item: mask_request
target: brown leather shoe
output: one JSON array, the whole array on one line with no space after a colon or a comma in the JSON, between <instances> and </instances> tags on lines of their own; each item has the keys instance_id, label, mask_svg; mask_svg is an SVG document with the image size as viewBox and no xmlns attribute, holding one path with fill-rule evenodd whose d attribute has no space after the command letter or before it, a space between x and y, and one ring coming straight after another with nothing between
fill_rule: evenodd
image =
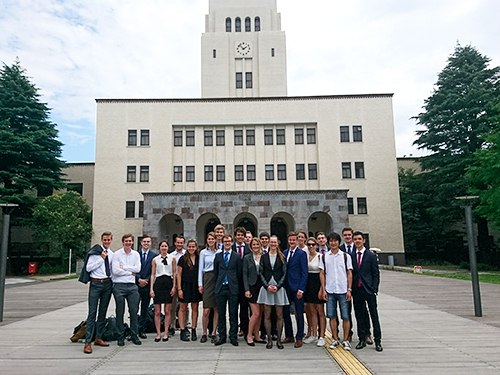
<instances>
[{"instance_id":1,"label":"brown leather shoe","mask_svg":"<svg viewBox=\"0 0 500 375\"><path fill-rule=\"evenodd\" d=\"M292 343L295 341L293 337L287 337L289 338L285 338L282 342L283 344Z\"/></svg>"},{"instance_id":2,"label":"brown leather shoe","mask_svg":"<svg viewBox=\"0 0 500 375\"><path fill-rule=\"evenodd\" d=\"M92 352L92 350L91 343L85 343L84 348L84 353L87 354L91 354Z\"/></svg>"},{"instance_id":3,"label":"brown leather shoe","mask_svg":"<svg viewBox=\"0 0 500 375\"><path fill-rule=\"evenodd\" d=\"M368 345L372 345L373 343L373 341L371 337L369 336L367 336L366 339L367 340L365 340Z\"/></svg>"},{"instance_id":4,"label":"brown leather shoe","mask_svg":"<svg viewBox=\"0 0 500 375\"><path fill-rule=\"evenodd\" d=\"M299 348L303 346L303 341L301 340L297 340L295 343L294 347L297 348Z\"/></svg>"},{"instance_id":5,"label":"brown leather shoe","mask_svg":"<svg viewBox=\"0 0 500 375\"><path fill-rule=\"evenodd\" d=\"M110 345L109 343L104 341L101 339L95 339L94 344L98 346L107 347Z\"/></svg>"}]
</instances>

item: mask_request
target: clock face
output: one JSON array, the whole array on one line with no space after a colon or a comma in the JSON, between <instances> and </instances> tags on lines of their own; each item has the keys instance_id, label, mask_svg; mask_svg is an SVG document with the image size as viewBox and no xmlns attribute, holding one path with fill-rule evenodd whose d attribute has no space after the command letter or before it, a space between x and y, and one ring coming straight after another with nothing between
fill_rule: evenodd
<instances>
[{"instance_id":1,"label":"clock face","mask_svg":"<svg viewBox=\"0 0 500 375\"><path fill-rule=\"evenodd\" d=\"M237 44L236 51L238 55L242 56L246 56L250 54L251 49L250 44L249 44L246 42L241 42Z\"/></svg>"}]
</instances>

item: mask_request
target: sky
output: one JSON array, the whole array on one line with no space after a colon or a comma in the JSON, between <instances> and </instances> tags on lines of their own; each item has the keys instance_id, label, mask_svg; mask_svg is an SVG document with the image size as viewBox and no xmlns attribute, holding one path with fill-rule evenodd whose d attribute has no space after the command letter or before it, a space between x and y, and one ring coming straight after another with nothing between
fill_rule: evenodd
<instances>
[{"instance_id":1,"label":"sky","mask_svg":"<svg viewBox=\"0 0 500 375\"><path fill-rule=\"evenodd\" d=\"M199 98L201 94L201 35L205 29L205 16L208 12L208 0L0 0L0 62L12 66L17 56L32 81L40 90L41 98L51 109L51 121L57 125L60 140L64 143L62 158L69 162L94 162L95 155L96 98ZM277 0L287 41L288 96L394 93L393 101L397 157L425 155L426 151L417 149L413 144L418 127L411 117L420 114L425 99L431 95L438 75L457 45L472 45L491 59L490 67L500 65L500 49L498 43L500 32L500 0L423 0L413 1L391 0L308 0Z\"/></svg>"}]
</instances>

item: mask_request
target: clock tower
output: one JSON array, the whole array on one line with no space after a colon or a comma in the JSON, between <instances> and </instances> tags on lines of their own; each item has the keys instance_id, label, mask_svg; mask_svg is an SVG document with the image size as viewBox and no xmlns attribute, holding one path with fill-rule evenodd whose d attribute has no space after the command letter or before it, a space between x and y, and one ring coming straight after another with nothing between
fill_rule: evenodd
<instances>
[{"instance_id":1,"label":"clock tower","mask_svg":"<svg viewBox=\"0 0 500 375\"><path fill-rule=\"evenodd\" d=\"M281 29L281 16L277 11L277 0L209 0L209 13L206 17L205 31L202 35L201 51L202 79L202 97L206 98L229 97L274 97L287 95L286 59L286 43L285 34Z\"/></svg>"}]
</instances>

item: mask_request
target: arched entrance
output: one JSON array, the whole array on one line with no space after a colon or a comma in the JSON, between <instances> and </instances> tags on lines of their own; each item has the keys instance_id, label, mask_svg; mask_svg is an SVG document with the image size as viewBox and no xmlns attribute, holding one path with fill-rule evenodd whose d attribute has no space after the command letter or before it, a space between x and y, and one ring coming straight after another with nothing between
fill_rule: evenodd
<instances>
[{"instance_id":1,"label":"arched entrance","mask_svg":"<svg viewBox=\"0 0 500 375\"><path fill-rule=\"evenodd\" d=\"M214 231L215 226L221 223L219 218L215 214L211 213L205 213L198 218L196 225L196 239L200 247L205 245L206 236L209 232Z\"/></svg>"},{"instance_id":2,"label":"arched entrance","mask_svg":"<svg viewBox=\"0 0 500 375\"><path fill-rule=\"evenodd\" d=\"M251 214L247 212L245 212L238 214L234 219L233 224L234 222L234 228L240 227L244 227L246 230L251 232L253 236L258 236L257 232L258 230L257 222L258 222L254 215Z\"/></svg>"},{"instance_id":3,"label":"arched entrance","mask_svg":"<svg viewBox=\"0 0 500 375\"><path fill-rule=\"evenodd\" d=\"M327 213L318 211L311 214L308 220L308 235L315 237L318 232L324 232L326 236L331 232L333 227L331 218Z\"/></svg>"},{"instance_id":4,"label":"arched entrance","mask_svg":"<svg viewBox=\"0 0 500 375\"><path fill-rule=\"evenodd\" d=\"M289 213L283 212L279 212L274 215L271 220L271 235L275 235L279 238L280 248L283 250L288 247L287 237L288 233L294 229L295 225L294 219Z\"/></svg>"},{"instance_id":5,"label":"arched entrance","mask_svg":"<svg viewBox=\"0 0 500 375\"><path fill-rule=\"evenodd\" d=\"M165 240L169 243L169 248L173 249L174 242L178 235L183 235L184 231L184 225L183 221L179 215L173 214L167 214L160 219L159 224L159 230L158 243Z\"/></svg>"}]
</instances>

